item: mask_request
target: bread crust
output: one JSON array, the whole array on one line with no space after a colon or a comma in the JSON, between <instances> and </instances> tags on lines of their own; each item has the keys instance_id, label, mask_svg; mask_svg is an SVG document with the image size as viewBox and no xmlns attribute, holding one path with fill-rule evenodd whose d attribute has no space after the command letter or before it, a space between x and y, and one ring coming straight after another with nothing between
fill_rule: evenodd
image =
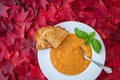
<instances>
[{"instance_id":1,"label":"bread crust","mask_svg":"<svg viewBox=\"0 0 120 80\"><path fill-rule=\"evenodd\" d=\"M60 27L60 26L55 27L49 26L41 28L36 32L35 36L36 44L36 49L43 49L53 47L53 48L57 48L65 38L68 34L68 33L65 29Z\"/></svg>"}]
</instances>

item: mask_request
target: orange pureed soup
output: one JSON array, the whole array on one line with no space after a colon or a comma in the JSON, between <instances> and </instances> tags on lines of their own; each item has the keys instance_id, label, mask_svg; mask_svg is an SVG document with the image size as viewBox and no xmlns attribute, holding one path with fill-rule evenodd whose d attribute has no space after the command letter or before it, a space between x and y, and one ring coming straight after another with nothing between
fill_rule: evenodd
<instances>
[{"instance_id":1,"label":"orange pureed soup","mask_svg":"<svg viewBox=\"0 0 120 80\"><path fill-rule=\"evenodd\" d=\"M78 74L82 72L89 66L90 62L88 60L84 59L83 54L79 47L80 46L84 49L87 55L91 58L92 56L92 50L90 46L85 46L84 44L84 40L79 38L74 34L69 34L58 48L52 48L51 51L51 55L50 53L51 60L55 68L59 71L65 74L69 75L73 75Z\"/></svg>"}]
</instances>

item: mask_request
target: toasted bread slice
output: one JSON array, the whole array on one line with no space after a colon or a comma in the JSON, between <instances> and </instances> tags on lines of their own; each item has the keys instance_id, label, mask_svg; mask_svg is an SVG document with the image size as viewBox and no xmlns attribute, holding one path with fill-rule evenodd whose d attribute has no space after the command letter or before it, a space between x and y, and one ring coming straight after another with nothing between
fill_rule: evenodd
<instances>
[{"instance_id":1,"label":"toasted bread slice","mask_svg":"<svg viewBox=\"0 0 120 80\"><path fill-rule=\"evenodd\" d=\"M50 48L51 46L47 41L42 38L41 37L42 33L47 29L51 27L52 26L47 26L49 27L44 27L39 29L36 33L35 35L36 45L36 49L40 50L38 49L42 50L40 49Z\"/></svg>"},{"instance_id":2,"label":"toasted bread slice","mask_svg":"<svg viewBox=\"0 0 120 80\"><path fill-rule=\"evenodd\" d=\"M44 38L46 40L51 44L53 48L57 48L65 38L68 34L68 33L64 28L58 27L51 27L53 28L48 28L48 29L44 31L42 35Z\"/></svg>"},{"instance_id":3,"label":"toasted bread slice","mask_svg":"<svg viewBox=\"0 0 120 80\"><path fill-rule=\"evenodd\" d=\"M53 26L46 26L48 27L43 27L37 30L35 34L35 38L34 36L35 40L40 40L40 38L43 32L47 29Z\"/></svg>"},{"instance_id":4,"label":"toasted bread slice","mask_svg":"<svg viewBox=\"0 0 120 80\"><path fill-rule=\"evenodd\" d=\"M36 44L36 49L39 50L52 47L48 42L42 39L41 39L37 41Z\"/></svg>"},{"instance_id":5,"label":"toasted bread slice","mask_svg":"<svg viewBox=\"0 0 120 80\"><path fill-rule=\"evenodd\" d=\"M36 45L36 49L43 49L53 47L53 48L57 48L65 38L68 34L68 33L65 29L60 27L56 27L48 26L49 27L45 27L38 30L35 35Z\"/></svg>"}]
</instances>

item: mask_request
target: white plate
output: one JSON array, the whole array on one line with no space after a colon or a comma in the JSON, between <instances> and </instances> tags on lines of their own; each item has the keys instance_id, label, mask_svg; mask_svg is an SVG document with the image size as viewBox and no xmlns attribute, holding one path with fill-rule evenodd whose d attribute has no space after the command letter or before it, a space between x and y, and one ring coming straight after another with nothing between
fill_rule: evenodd
<instances>
[{"instance_id":1,"label":"white plate","mask_svg":"<svg viewBox=\"0 0 120 80\"><path fill-rule=\"evenodd\" d=\"M101 73L102 69L98 67L98 66L93 63L90 63L90 64L87 69L83 72L77 75L71 76L63 74L57 71L54 67L51 62L50 55L50 49L45 49L43 50L39 50L38 53L38 61L41 69L45 76L50 80L95 80L98 76ZM76 27L84 31L89 33L96 30L93 29L89 26L85 24L79 22L73 21L66 21L68 22L63 22L56 25L59 25L64 28L71 33L74 33L74 28ZM93 54L92 59L93 59L98 62L102 64L106 63L105 62L105 55L106 57L105 48L103 42L98 33L96 31L96 35L95 38L99 39L99 40L102 44L102 48L100 54L97 54L93 49L92 52L92 56Z\"/></svg>"}]
</instances>

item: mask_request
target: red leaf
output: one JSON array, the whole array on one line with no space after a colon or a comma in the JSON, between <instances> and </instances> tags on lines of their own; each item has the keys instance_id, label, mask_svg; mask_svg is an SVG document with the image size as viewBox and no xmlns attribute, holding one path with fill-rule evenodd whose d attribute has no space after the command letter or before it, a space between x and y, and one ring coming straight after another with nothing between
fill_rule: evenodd
<instances>
[{"instance_id":1,"label":"red leaf","mask_svg":"<svg viewBox=\"0 0 120 80\"><path fill-rule=\"evenodd\" d=\"M17 10L21 7L20 6L13 4L9 6L11 7L9 11L8 11L10 18L15 18L16 17L15 14L19 11Z\"/></svg>"},{"instance_id":2,"label":"red leaf","mask_svg":"<svg viewBox=\"0 0 120 80\"><path fill-rule=\"evenodd\" d=\"M116 24L119 23L120 23L120 8L118 7L111 7L110 10L110 14L112 18L111 19L112 23Z\"/></svg>"},{"instance_id":3,"label":"red leaf","mask_svg":"<svg viewBox=\"0 0 120 80\"><path fill-rule=\"evenodd\" d=\"M0 74L2 71L2 73L5 77L5 74L7 78L8 76L10 80L15 80L15 76L13 70L14 67L13 66L11 62L7 60L2 60L4 61L0 62ZM2 78L2 80L3 80L3 79Z\"/></svg>"},{"instance_id":4,"label":"red leaf","mask_svg":"<svg viewBox=\"0 0 120 80\"><path fill-rule=\"evenodd\" d=\"M15 72L17 75L16 74L17 80L25 80L26 78L26 76L29 71L29 64L24 62L22 63L21 64L16 66L15 68Z\"/></svg>"},{"instance_id":5,"label":"red leaf","mask_svg":"<svg viewBox=\"0 0 120 80\"><path fill-rule=\"evenodd\" d=\"M27 38L34 38L35 32L33 28L30 28L27 32Z\"/></svg>"},{"instance_id":6,"label":"red leaf","mask_svg":"<svg viewBox=\"0 0 120 80\"><path fill-rule=\"evenodd\" d=\"M4 57L4 59L9 60L10 58L10 53L6 50L4 54L5 54Z\"/></svg>"},{"instance_id":7,"label":"red leaf","mask_svg":"<svg viewBox=\"0 0 120 80\"><path fill-rule=\"evenodd\" d=\"M62 7L65 13L65 15L63 15L65 18L65 20L74 20L75 16L76 18L74 11L72 10L70 5L69 2L65 1L65 3L64 1Z\"/></svg>"},{"instance_id":8,"label":"red leaf","mask_svg":"<svg viewBox=\"0 0 120 80\"><path fill-rule=\"evenodd\" d=\"M18 50L14 51L9 54L11 55L9 60L13 63L14 67L17 67L15 66L19 64L18 57L19 59L19 54Z\"/></svg>"},{"instance_id":9,"label":"red leaf","mask_svg":"<svg viewBox=\"0 0 120 80\"><path fill-rule=\"evenodd\" d=\"M25 62L29 63L27 62L29 62L28 56L27 58L26 54L31 52L28 51L31 49L27 48L23 48L25 49L20 50L20 54L21 54L19 59L20 59L22 63Z\"/></svg>"},{"instance_id":10,"label":"red leaf","mask_svg":"<svg viewBox=\"0 0 120 80\"><path fill-rule=\"evenodd\" d=\"M113 7L113 3L117 2L119 5L119 2L112 0L102 0L102 1L106 6L107 8L111 8L112 5Z\"/></svg>"},{"instance_id":11,"label":"red leaf","mask_svg":"<svg viewBox=\"0 0 120 80\"><path fill-rule=\"evenodd\" d=\"M35 0L24 0L24 3L27 8L30 6L34 9L35 9L36 5Z\"/></svg>"},{"instance_id":12,"label":"red leaf","mask_svg":"<svg viewBox=\"0 0 120 80\"><path fill-rule=\"evenodd\" d=\"M74 1L76 0L68 0L69 4L70 3Z\"/></svg>"},{"instance_id":13,"label":"red leaf","mask_svg":"<svg viewBox=\"0 0 120 80\"><path fill-rule=\"evenodd\" d=\"M26 38L22 38L21 41L21 43L24 47L25 48L35 47L35 41L32 37L32 40L31 38L27 39Z\"/></svg>"},{"instance_id":14,"label":"red leaf","mask_svg":"<svg viewBox=\"0 0 120 80\"><path fill-rule=\"evenodd\" d=\"M33 9L29 7L27 9L28 13L29 12L27 17L26 18L25 22L29 22L33 20L34 20L35 16L34 13L34 9Z\"/></svg>"},{"instance_id":15,"label":"red leaf","mask_svg":"<svg viewBox=\"0 0 120 80\"><path fill-rule=\"evenodd\" d=\"M7 33L2 37L0 39L5 45L6 46L8 47L9 46L13 44L15 40L12 36L11 33Z\"/></svg>"},{"instance_id":16,"label":"red leaf","mask_svg":"<svg viewBox=\"0 0 120 80\"><path fill-rule=\"evenodd\" d=\"M33 22L31 25L31 29L32 27L35 31L39 29L41 26L39 26L37 22ZM43 18L43 20L44 20L44 19ZM42 22L41 21L41 23L42 23ZM44 23L44 22L43 21L43 23Z\"/></svg>"},{"instance_id":17,"label":"red leaf","mask_svg":"<svg viewBox=\"0 0 120 80\"><path fill-rule=\"evenodd\" d=\"M47 0L36 0L37 6L43 8L41 9L46 10L46 5L48 5L49 4Z\"/></svg>"},{"instance_id":18,"label":"red leaf","mask_svg":"<svg viewBox=\"0 0 120 80\"><path fill-rule=\"evenodd\" d=\"M47 12L49 18L51 18L50 21L52 21L52 20L55 16L56 10L55 6L52 4L50 4L50 5ZM52 12L51 13L51 11L52 11Z\"/></svg>"},{"instance_id":19,"label":"red leaf","mask_svg":"<svg viewBox=\"0 0 120 80\"><path fill-rule=\"evenodd\" d=\"M112 37L112 40L116 41L120 41L120 29L119 27L117 31L113 33L111 39Z\"/></svg>"},{"instance_id":20,"label":"red leaf","mask_svg":"<svg viewBox=\"0 0 120 80\"><path fill-rule=\"evenodd\" d=\"M2 21L0 27L0 32L3 36L7 31L7 28L6 23L5 25Z\"/></svg>"},{"instance_id":21,"label":"red leaf","mask_svg":"<svg viewBox=\"0 0 120 80\"><path fill-rule=\"evenodd\" d=\"M25 31L26 33L32 24L32 22L27 22L23 25L25 25Z\"/></svg>"},{"instance_id":22,"label":"red leaf","mask_svg":"<svg viewBox=\"0 0 120 80\"><path fill-rule=\"evenodd\" d=\"M117 28L118 30L117 26L113 25L109 22L105 22L103 28L102 29L104 33L107 38L111 38L113 33L116 32Z\"/></svg>"},{"instance_id":23,"label":"red leaf","mask_svg":"<svg viewBox=\"0 0 120 80\"><path fill-rule=\"evenodd\" d=\"M14 17L16 24L17 22L21 22L25 21L26 17L27 18L29 12L24 10L24 8L20 7L13 15L13 19Z\"/></svg>"},{"instance_id":24,"label":"red leaf","mask_svg":"<svg viewBox=\"0 0 120 80\"><path fill-rule=\"evenodd\" d=\"M61 6L63 0L53 0L53 3L57 9L58 8Z\"/></svg>"},{"instance_id":25,"label":"red leaf","mask_svg":"<svg viewBox=\"0 0 120 80\"><path fill-rule=\"evenodd\" d=\"M7 6L1 2L0 3L0 18L1 16L4 17L8 18L8 14L7 11L10 7Z\"/></svg>"},{"instance_id":26,"label":"red leaf","mask_svg":"<svg viewBox=\"0 0 120 80\"><path fill-rule=\"evenodd\" d=\"M93 12L89 12L85 11L87 12L80 12L78 15L80 20L85 23L91 26L92 27L94 27L96 23L96 17L95 17ZM90 19L90 20L89 21L89 19Z\"/></svg>"},{"instance_id":27,"label":"red leaf","mask_svg":"<svg viewBox=\"0 0 120 80\"><path fill-rule=\"evenodd\" d=\"M113 67L120 67L120 62L119 64L120 60L120 59L117 59L113 61Z\"/></svg>"},{"instance_id":28,"label":"red leaf","mask_svg":"<svg viewBox=\"0 0 120 80\"><path fill-rule=\"evenodd\" d=\"M28 59L30 63L35 65L37 62L37 54L35 49L33 48L27 48L29 49L25 49L21 50L21 55L22 55L27 58L27 61Z\"/></svg>"},{"instance_id":29,"label":"red leaf","mask_svg":"<svg viewBox=\"0 0 120 80\"><path fill-rule=\"evenodd\" d=\"M37 78L39 75L39 67L37 65L37 67L31 64L30 63L30 67L33 78L34 76L37 80Z\"/></svg>"},{"instance_id":30,"label":"red leaf","mask_svg":"<svg viewBox=\"0 0 120 80\"><path fill-rule=\"evenodd\" d=\"M37 52L35 48L30 48L30 53L25 55L29 58L31 64L32 64L36 65L38 61L37 60Z\"/></svg>"},{"instance_id":31,"label":"red leaf","mask_svg":"<svg viewBox=\"0 0 120 80\"><path fill-rule=\"evenodd\" d=\"M40 68L38 64L36 65L34 65L30 64L30 69L33 77L35 77L35 79L42 80L48 80L46 78L41 71Z\"/></svg>"},{"instance_id":32,"label":"red leaf","mask_svg":"<svg viewBox=\"0 0 120 80\"><path fill-rule=\"evenodd\" d=\"M9 77L8 76L4 76L4 75L0 70L0 80L8 80Z\"/></svg>"},{"instance_id":33,"label":"red leaf","mask_svg":"<svg viewBox=\"0 0 120 80\"><path fill-rule=\"evenodd\" d=\"M102 38L102 39L106 39L106 37L102 30L100 29L96 29L98 33L99 33Z\"/></svg>"},{"instance_id":34,"label":"red leaf","mask_svg":"<svg viewBox=\"0 0 120 80\"><path fill-rule=\"evenodd\" d=\"M33 25L35 25L39 28L40 27L47 25L46 24L46 18L45 17L46 13L42 10L38 10L38 11L35 24ZM34 26L32 27L36 28ZM38 28L35 29L36 31L37 29ZM37 26L37 25L38 25L39 26Z\"/></svg>"},{"instance_id":35,"label":"red leaf","mask_svg":"<svg viewBox=\"0 0 120 80\"><path fill-rule=\"evenodd\" d=\"M28 7L27 9L29 12L29 13L25 21L24 22L23 27L25 24L25 31L27 31L30 27L33 22L31 21L33 21L35 17L34 14L34 10L32 8Z\"/></svg>"},{"instance_id":36,"label":"red leaf","mask_svg":"<svg viewBox=\"0 0 120 80\"><path fill-rule=\"evenodd\" d=\"M111 48L112 51L115 52L116 52L116 59L119 59L120 55L119 56L120 50L120 42L117 42L116 44L115 42ZM118 54L118 55L117 56L117 54Z\"/></svg>"},{"instance_id":37,"label":"red leaf","mask_svg":"<svg viewBox=\"0 0 120 80\"><path fill-rule=\"evenodd\" d=\"M2 61L5 53L6 49L5 45L0 41L0 63Z\"/></svg>"},{"instance_id":38,"label":"red leaf","mask_svg":"<svg viewBox=\"0 0 120 80\"><path fill-rule=\"evenodd\" d=\"M14 30L12 32L12 36L13 34L14 38L19 39L23 38L25 34L25 26L20 27L16 25L14 25Z\"/></svg>"},{"instance_id":39,"label":"red leaf","mask_svg":"<svg viewBox=\"0 0 120 80\"><path fill-rule=\"evenodd\" d=\"M59 7L58 12L56 16L56 20L58 20L58 22L63 21L71 20L75 20L76 16L73 10L72 11L70 4L68 3L70 2L64 1L60 8Z\"/></svg>"},{"instance_id":40,"label":"red leaf","mask_svg":"<svg viewBox=\"0 0 120 80\"><path fill-rule=\"evenodd\" d=\"M50 6L49 6L47 11L41 11L41 13L43 13L46 19L46 20L49 24L50 25L56 24L58 21L56 19L56 13L57 11L54 5L51 3ZM52 11L52 12L51 13L51 11Z\"/></svg>"},{"instance_id":41,"label":"red leaf","mask_svg":"<svg viewBox=\"0 0 120 80\"><path fill-rule=\"evenodd\" d=\"M9 5L7 6L15 5L17 3L13 0L1 0L3 3Z\"/></svg>"},{"instance_id":42,"label":"red leaf","mask_svg":"<svg viewBox=\"0 0 120 80\"><path fill-rule=\"evenodd\" d=\"M120 7L120 0L116 0L113 2L115 7Z\"/></svg>"},{"instance_id":43,"label":"red leaf","mask_svg":"<svg viewBox=\"0 0 120 80\"><path fill-rule=\"evenodd\" d=\"M91 10L93 6L97 4L98 1L96 0L75 0L74 4L74 8L73 6L74 10L76 10L78 12L82 11L87 9L87 11Z\"/></svg>"},{"instance_id":44,"label":"red leaf","mask_svg":"<svg viewBox=\"0 0 120 80\"><path fill-rule=\"evenodd\" d=\"M95 4L93 8L94 11L93 12L95 13L96 17L102 17L107 15L108 11L107 7L105 5L102 1L103 0L99 0L99 3Z\"/></svg>"}]
</instances>

